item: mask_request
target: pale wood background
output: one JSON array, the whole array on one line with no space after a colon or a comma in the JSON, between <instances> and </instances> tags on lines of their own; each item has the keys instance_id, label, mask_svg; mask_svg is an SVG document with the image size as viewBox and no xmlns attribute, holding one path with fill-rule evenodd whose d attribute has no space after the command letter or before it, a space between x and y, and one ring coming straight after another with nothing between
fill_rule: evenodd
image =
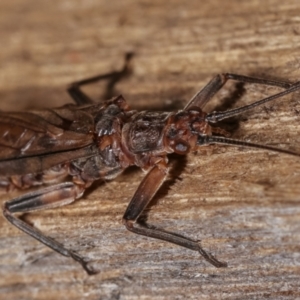
<instances>
[{"instance_id":1,"label":"pale wood background","mask_svg":"<svg viewBox=\"0 0 300 300\"><path fill-rule=\"evenodd\" d=\"M55 253L14 228L0 216L0 299L295 299L300 297L300 159L262 151L216 146L179 159L170 178L171 187L164 186L149 213L148 222L202 241L202 246L230 265L225 269L216 269L203 260L197 253L166 243L138 236L126 231L121 222L122 215L143 175L137 168L126 172L116 180L94 188L75 204L59 209L32 214L27 218L39 228L90 259L94 266L102 271L97 275L88 277L78 264ZM230 72L295 81L300 80L300 12L299 1L220 1L163 1L157 0L131 1L56 0L52 1L26 0L1 0L0 8L0 108L4 110L20 110L35 107L54 107L71 101L65 91L66 85L74 80L121 68L125 51L135 51L134 74L117 86L117 92L122 92L132 107L140 109L164 109L183 106L191 96L217 73ZM228 123L233 137L280 146L300 151L300 109L299 92ZM238 106L272 93L275 89L251 87L242 99L232 104ZM230 85L209 105L208 109L232 107L229 96L235 91ZM100 99L103 88L96 87L90 91L93 96ZM1 204L19 193L2 194Z\"/></svg>"}]
</instances>

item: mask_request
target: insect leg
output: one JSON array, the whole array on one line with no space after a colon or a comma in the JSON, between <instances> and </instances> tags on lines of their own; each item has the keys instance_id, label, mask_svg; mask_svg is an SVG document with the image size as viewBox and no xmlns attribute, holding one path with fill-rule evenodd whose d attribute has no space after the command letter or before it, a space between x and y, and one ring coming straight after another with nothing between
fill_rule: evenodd
<instances>
[{"instance_id":1,"label":"insect leg","mask_svg":"<svg viewBox=\"0 0 300 300\"><path fill-rule=\"evenodd\" d=\"M70 250L66 249L62 244L49 237L44 235L42 232L31 226L21 219L15 216L14 213L27 212L57 207L72 203L83 194L84 188L78 186L71 182L66 182L40 190L28 193L5 203L3 213L6 219L15 226L21 230L47 246L57 252L65 256L72 257L75 261L79 262L89 275L96 272L88 266L83 257Z\"/></svg>"},{"instance_id":2,"label":"insect leg","mask_svg":"<svg viewBox=\"0 0 300 300\"><path fill-rule=\"evenodd\" d=\"M138 223L138 219L160 187L164 181L168 170L165 164L160 163L160 164L154 166L142 181L129 204L123 217L123 222L127 229L137 234L138 234L154 238L170 242L189 249L199 252L208 262L217 267L226 267L227 264L219 261L210 254L206 252L201 247L198 242L192 240L174 233L161 230L150 225Z\"/></svg>"},{"instance_id":3,"label":"insect leg","mask_svg":"<svg viewBox=\"0 0 300 300\"><path fill-rule=\"evenodd\" d=\"M223 74L219 74L212 79L203 89L196 93L185 107L184 109L186 110L194 106L201 108L203 108L208 102L225 84L228 80L232 80L244 83L248 83L259 84L270 86L275 86L287 89L293 86L293 84L288 82L264 79L253 77L229 73L225 73Z\"/></svg>"},{"instance_id":4,"label":"insect leg","mask_svg":"<svg viewBox=\"0 0 300 300\"><path fill-rule=\"evenodd\" d=\"M132 56L133 58L133 53L127 53L125 57L125 63L121 71L116 71L105 74L99 75L89 78L80 81L74 82L69 86L67 90L70 95L77 105L92 104L95 102L81 90L81 86L97 82L97 81L109 79L107 87L106 98L111 98L112 97L111 93L113 88L115 84L123 78L130 74L131 70L130 63Z\"/></svg>"}]
</instances>

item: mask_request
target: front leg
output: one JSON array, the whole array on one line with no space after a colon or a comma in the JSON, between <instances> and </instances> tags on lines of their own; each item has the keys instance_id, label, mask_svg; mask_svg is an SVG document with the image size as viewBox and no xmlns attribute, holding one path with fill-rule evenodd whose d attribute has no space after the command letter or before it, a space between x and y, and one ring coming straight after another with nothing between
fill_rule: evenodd
<instances>
[{"instance_id":1,"label":"front leg","mask_svg":"<svg viewBox=\"0 0 300 300\"><path fill-rule=\"evenodd\" d=\"M81 187L71 182L66 182L28 193L5 203L3 213L6 219L15 226L21 230L47 246L60 254L68 257L72 257L75 261L79 262L88 274L95 274L94 270L88 266L83 257L79 255L71 250L65 248L62 244L51 238L43 234L42 232L31 226L21 219L15 216L14 213L25 212L30 212L44 209L53 208L69 204L73 202L78 198L81 197L84 191L84 187Z\"/></svg>"},{"instance_id":2,"label":"front leg","mask_svg":"<svg viewBox=\"0 0 300 300\"><path fill-rule=\"evenodd\" d=\"M131 201L129 204L123 217L123 222L127 229L137 234L146 236L162 240L167 241L192 250L197 251L209 262L216 267L226 267L227 264L219 261L201 247L198 242L192 240L178 235L174 233L164 231L149 225L138 223L138 219L158 190L164 181L168 173L168 169L165 163L161 162L152 168L140 184Z\"/></svg>"},{"instance_id":3,"label":"front leg","mask_svg":"<svg viewBox=\"0 0 300 300\"><path fill-rule=\"evenodd\" d=\"M219 74L212 79L203 89L196 93L188 103L183 110L187 110L193 107L197 107L203 109L204 107L217 92L225 85L228 80L231 80L243 83L258 84L269 86L274 86L286 89L286 90L292 87L294 85L288 82L265 79L235 74L229 73L222 73L224 74Z\"/></svg>"}]
</instances>

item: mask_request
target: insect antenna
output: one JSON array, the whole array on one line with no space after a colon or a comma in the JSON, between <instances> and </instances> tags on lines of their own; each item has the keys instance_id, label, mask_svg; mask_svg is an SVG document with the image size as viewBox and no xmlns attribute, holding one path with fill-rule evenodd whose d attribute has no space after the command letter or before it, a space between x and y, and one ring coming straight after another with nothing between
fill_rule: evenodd
<instances>
[{"instance_id":1,"label":"insect antenna","mask_svg":"<svg viewBox=\"0 0 300 300\"><path fill-rule=\"evenodd\" d=\"M271 151L276 152L283 153L300 157L300 153L288 150L270 146L247 142L245 141L234 139L224 137L216 136L200 136L199 135L197 144L199 145L214 144L223 144L237 146L241 146L245 147L262 149Z\"/></svg>"},{"instance_id":2,"label":"insect antenna","mask_svg":"<svg viewBox=\"0 0 300 300\"><path fill-rule=\"evenodd\" d=\"M286 90L271 96L267 97L263 99L248 105L241 107L225 111L224 112L214 111L210 113L206 116L206 121L210 122L211 123L216 123L227 118L240 114L252 109L257 106L264 104L291 93L295 91L300 89L300 82L293 84L290 88L286 89Z\"/></svg>"}]
</instances>

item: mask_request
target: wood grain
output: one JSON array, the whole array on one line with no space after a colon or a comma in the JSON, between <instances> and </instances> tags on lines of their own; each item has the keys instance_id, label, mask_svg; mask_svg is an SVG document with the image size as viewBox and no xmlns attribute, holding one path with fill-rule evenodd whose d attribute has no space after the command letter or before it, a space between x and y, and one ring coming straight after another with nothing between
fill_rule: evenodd
<instances>
[{"instance_id":1,"label":"wood grain","mask_svg":"<svg viewBox=\"0 0 300 300\"><path fill-rule=\"evenodd\" d=\"M127 171L114 181L96 185L85 194L84 198L72 205L25 216L32 223L45 232L86 257L101 271L98 275L88 277L78 264L53 252L11 226L0 217L0 299L295 299L300 297L299 281L300 277L300 160L290 156L255 150L215 146L199 150L198 154L170 158L174 168L167 184L163 186L149 211L148 222L201 241L202 246L230 265L226 269L217 269L209 265L196 253L164 242L153 240L127 232L121 223L122 214L143 176L142 172L134 168ZM71 102L64 89L68 83L93 75L119 69L122 65L124 53L134 51L134 74L117 85L115 93L122 93L133 108L163 110L182 106L217 73L229 72L298 82L300 75L300 26L298 1L206 1L130 1L71 1L5 0L0 2L0 109L5 110L21 110L36 107L52 107ZM300 115L299 92L284 98L224 124L231 132L233 137L300 151L299 125ZM273 88L251 86L244 91L230 84L208 105L207 110L237 107L275 92ZM105 87L101 85L87 90L96 99L100 99ZM1 193L1 204L20 193Z\"/></svg>"}]
</instances>

